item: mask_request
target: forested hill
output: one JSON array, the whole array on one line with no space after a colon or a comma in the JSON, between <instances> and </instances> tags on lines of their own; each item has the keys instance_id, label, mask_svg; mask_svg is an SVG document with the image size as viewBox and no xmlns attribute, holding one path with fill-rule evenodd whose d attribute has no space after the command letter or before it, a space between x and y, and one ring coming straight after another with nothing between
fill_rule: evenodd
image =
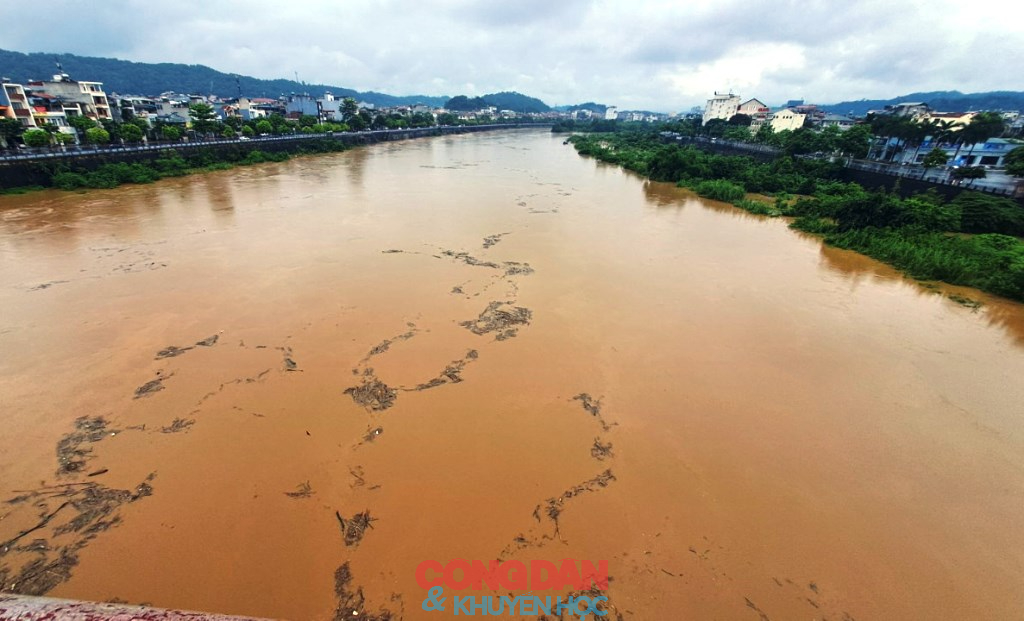
<instances>
[{"instance_id":1,"label":"forested hill","mask_svg":"<svg viewBox=\"0 0 1024 621\"><path fill-rule=\"evenodd\" d=\"M550 111L550 107L541 100L515 92L500 92L471 98L460 95L449 100L443 105L447 109L457 111L475 111L492 105L500 110L510 110L522 113L540 113Z\"/></svg>"},{"instance_id":2,"label":"forested hill","mask_svg":"<svg viewBox=\"0 0 1024 621\"><path fill-rule=\"evenodd\" d=\"M868 111L884 109L885 106L906 102L922 102L928 104L932 110L944 112L957 112L993 110L1015 111L1024 109L1024 92L1012 91L999 91L965 94L958 91L936 91L913 93L886 100L866 100L848 101L820 106L825 110L839 114L851 114L855 116L864 116Z\"/></svg>"},{"instance_id":3,"label":"forested hill","mask_svg":"<svg viewBox=\"0 0 1024 621\"><path fill-rule=\"evenodd\" d=\"M343 87L319 84L307 84L285 79L267 80L224 73L203 65L190 65L170 63L138 63L115 59L79 56L70 54L36 53L26 54L0 49L0 75L22 84L31 79L50 79L57 71L55 62L59 61L65 71L75 79L104 82L105 91L124 94L154 96L166 91L236 97L240 89L243 96L273 98L290 93L308 93L318 97L328 90L336 96L348 96L380 106L406 105L420 103L435 106L443 105L449 98L424 95L396 96L373 92L360 92Z\"/></svg>"}]
</instances>

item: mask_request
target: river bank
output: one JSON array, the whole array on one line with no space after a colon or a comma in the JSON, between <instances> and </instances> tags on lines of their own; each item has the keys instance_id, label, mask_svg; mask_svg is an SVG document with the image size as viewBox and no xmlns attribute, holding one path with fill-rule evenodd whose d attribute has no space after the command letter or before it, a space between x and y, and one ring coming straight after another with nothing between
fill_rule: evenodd
<instances>
[{"instance_id":1,"label":"river bank","mask_svg":"<svg viewBox=\"0 0 1024 621\"><path fill-rule=\"evenodd\" d=\"M763 164L742 156L724 156L705 153L694 148L662 143L655 134L636 134L578 135L571 139L579 153L622 166L655 180L673 182L709 199L724 201L757 215L794 217L791 227L822 237L826 243L865 254L898 268L912 278L968 286L1019 301L1024 301L1024 212L1013 200L965 191L949 201L932 191L904 199L895 193L871 192L858 184L838 181L841 167L823 161L784 157ZM761 195L758 200L751 200L750 193Z\"/></svg>"},{"instance_id":2,"label":"river bank","mask_svg":"<svg viewBox=\"0 0 1024 621\"><path fill-rule=\"evenodd\" d=\"M889 267L736 208L580 155L547 132L526 130L433 137L86 192L49 191L0 198L0 417L0 543L13 542L0 558L2 590L46 592L47 596L288 619L422 619L426 596L415 571L426 560L608 561L610 619L800 619L1012 618L1023 605L1019 490L1024 489L1024 433L1018 413L1024 394L1024 306L993 297L975 311L923 291ZM501 595L506 591L446 589L443 597Z\"/></svg>"},{"instance_id":3,"label":"river bank","mask_svg":"<svg viewBox=\"0 0 1024 621\"><path fill-rule=\"evenodd\" d=\"M307 155L340 152L355 146L436 136L523 128L532 124L467 125L391 130L380 130L323 134L300 134L239 139L187 142L71 150L57 150L0 158L0 195L21 194L51 187L67 190L86 188L110 188L129 183L150 183L162 178L180 176L270 161L283 161L294 155Z\"/></svg>"}]
</instances>

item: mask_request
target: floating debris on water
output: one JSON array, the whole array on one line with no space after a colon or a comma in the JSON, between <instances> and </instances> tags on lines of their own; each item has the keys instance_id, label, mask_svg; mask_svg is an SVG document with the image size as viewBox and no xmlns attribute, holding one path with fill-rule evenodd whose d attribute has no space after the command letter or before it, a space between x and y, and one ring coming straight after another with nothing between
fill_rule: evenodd
<instances>
[{"instance_id":1,"label":"floating debris on water","mask_svg":"<svg viewBox=\"0 0 1024 621\"><path fill-rule=\"evenodd\" d=\"M458 325L465 327L475 334L480 335L496 332L495 340L502 341L517 335L519 326L528 325L532 317L532 311L523 307L513 306L500 301L492 301L476 320L470 320L462 322Z\"/></svg>"},{"instance_id":2,"label":"floating debris on water","mask_svg":"<svg viewBox=\"0 0 1024 621\"><path fill-rule=\"evenodd\" d=\"M92 417L84 416L76 419L74 431L64 436L58 443L56 449L58 465L57 476L75 473L82 471L91 457L92 450L85 445L92 444L119 432L115 430L109 430L107 421L101 416Z\"/></svg>"},{"instance_id":3,"label":"floating debris on water","mask_svg":"<svg viewBox=\"0 0 1024 621\"><path fill-rule=\"evenodd\" d=\"M373 411L382 411L392 406L397 398L397 391L391 388L371 374L370 376L364 376L363 382L360 386L347 388L343 394L349 394L356 403Z\"/></svg>"},{"instance_id":4,"label":"floating debris on water","mask_svg":"<svg viewBox=\"0 0 1024 621\"><path fill-rule=\"evenodd\" d=\"M286 496L297 499L302 498L309 498L315 493L313 490L308 480L296 486L296 491L284 492Z\"/></svg>"},{"instance_id":5,"label":"floating debris on water","mask_svg":"<svg viewBox=\"0 0 1024 621\"><path fill-rule=\"evenodd\" d=\"M345 546L348 547L357 546L366 534L366 531L373 528L372 523L378 519L371 517L369 510L356 514L351 518L346 520L337 510L335 514L340 526Z\"/></svg>"}]
</instances>

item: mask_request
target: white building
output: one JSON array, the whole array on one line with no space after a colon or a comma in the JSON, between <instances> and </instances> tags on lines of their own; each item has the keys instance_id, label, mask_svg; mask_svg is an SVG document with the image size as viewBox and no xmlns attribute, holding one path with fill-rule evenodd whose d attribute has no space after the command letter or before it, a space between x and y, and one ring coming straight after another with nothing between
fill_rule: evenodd
<instances>
[{"instance_id":1,"label":"white building","mask_svg":"<svg viewBox=\"0 0 1024 621\"><path fill-rule=\"evenodd\" d=\"M5 79L0 90L0 117L4 117L18 120L26 128L36 128L31 108L24 87L19 84L14 84Z\"/></svg>"},{"instance_id":2,"label":"white building","mask_svg":"<svg viewBox=\"0 0 1024 621\"><path fill-rule=\"evenodd\" d=\"M73 80L68 74L62 73L54 76L51 81L37 81L29 82L29 86L34 90L42 91L54 96L65 103L78 103L83 115L95 121L106 120L112 120L111 108L103 88L103 82L85 82Z\"/></svg>"},{"instance_id":3,"label":"white building","mask_svg":"<svg viewBox=\"0 0 1024 621\"><path fill-rule=\"evenodd\" d=\"M782 110L775 112L771 121L771 126L774 132L777 133L786 130L794 131L803 127L807 115L798 113L791 109L787 108Z\"/></svg>"},{"instance_id":4,"label":"white building","mask_svg":"<svg viewBox=\"0 0 1024 621\"><path fill-rule=\"evenodd\" d=\"M702 119L702 125L706 125L710 121L714 119L721 119L727 121L737 114L741 101L740 97L731 93L722 94L716 92L713 98L707 100Z\"/></svg>"},{"instance_id":5,"label":"white building","mask_svg":"<svg viewBox=\"0 0 1024 621\"><path fill-rule=\"evenodd\" d=\"M618 111L617 107L612 106L607 108L606 109L604 117L605 120L616 120L618 116Z\"/></svg>"}]
</instances>

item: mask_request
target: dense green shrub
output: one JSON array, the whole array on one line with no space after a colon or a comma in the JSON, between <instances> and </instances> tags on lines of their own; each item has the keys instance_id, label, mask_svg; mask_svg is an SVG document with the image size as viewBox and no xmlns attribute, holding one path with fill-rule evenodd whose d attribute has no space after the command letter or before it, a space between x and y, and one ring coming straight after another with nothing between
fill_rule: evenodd
<instances>
[{"instance_id":1,"label":"dense green shrub","mask_svg":"<svg viewBox=\"0 0 1024 621\"><path fill-rule=\"evenodd\" d=\"M82 174L67 171L54 174L53 179L53 185L59 189L70 190L81 188L86 186L86 182L85 178Z\"/></svg>"},{"instance_id":2,"label":"dense green shrub","mask_svg":"<svg viewBox=\"0 0 1024 621\"><path fill-rule=\"evenodd\" d=\"M743 187L727 181L716 179L717 180L702 181L693 186L693 190L698 194L704 197L725 202L734 202L744 199L746 193Z\"/></svg>"},{"instance_id":3,"label":"dense green shrub","mask_svg":"<svg viewBox=\"0 0 1024 621\"><path fill-rule=\"evenodd\" d=\"M976 233L999 233L1009 235L1024 236L1024 208L1012 200L1005 198L991 196L975 192L963 192L950 202L961 211L961 231Z\"/></svg>"}]
</instances>

